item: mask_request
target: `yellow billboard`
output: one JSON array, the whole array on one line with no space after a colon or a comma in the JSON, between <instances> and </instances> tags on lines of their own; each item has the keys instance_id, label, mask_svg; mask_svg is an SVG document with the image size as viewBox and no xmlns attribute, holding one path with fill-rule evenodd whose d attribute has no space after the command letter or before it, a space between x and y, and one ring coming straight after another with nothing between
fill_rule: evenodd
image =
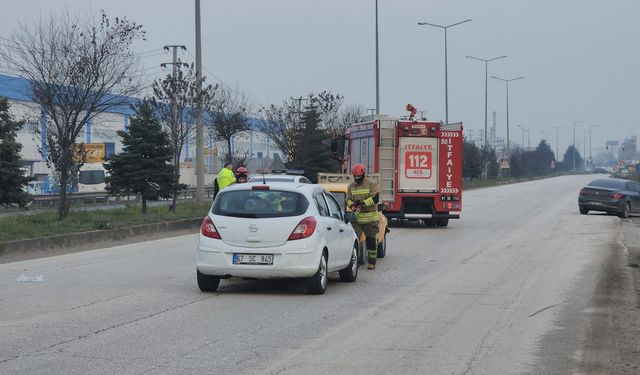
<instances>
[{"instance_id":1,"label":"yellow billboard","mask_svg":"<svg viewBox=\"0 0 640 375\"><path fill-rule=\"evenodd\" d=\"M81 161L85 163L99 163L105 161L106 151L106 147L104 143L84 143L80 144L74 144L74 160L77 162ZM82 156L84 153L84 157Z\"/></svg>"}]
</instances>

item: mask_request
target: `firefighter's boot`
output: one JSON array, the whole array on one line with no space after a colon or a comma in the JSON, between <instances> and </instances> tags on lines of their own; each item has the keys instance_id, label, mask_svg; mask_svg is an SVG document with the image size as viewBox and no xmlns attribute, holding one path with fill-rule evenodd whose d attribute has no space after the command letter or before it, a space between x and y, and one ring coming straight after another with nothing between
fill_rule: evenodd
<instances>
[{"instance_id":1,"label":"firefighter's boot","mask_svg":"<svg viewBox=\"0 0 640 375\"><path fill-rule=\"evenodd\" d=\"M367 267L368 270L375 270L375 263L369 263Z\"/></svg>"},{"instance_id":2,"label":"firefighter's boot","mask_svg":"<svg viewBox=\"0 0 640 375\"><path fill-rule=\"evenodd\" d=\"M377 249L372 249L374 250L369 249L371 250L368 250L368 265L367 269L370 270L374 270L375 268L377 257Z\"/></svg>"}]
</instances>

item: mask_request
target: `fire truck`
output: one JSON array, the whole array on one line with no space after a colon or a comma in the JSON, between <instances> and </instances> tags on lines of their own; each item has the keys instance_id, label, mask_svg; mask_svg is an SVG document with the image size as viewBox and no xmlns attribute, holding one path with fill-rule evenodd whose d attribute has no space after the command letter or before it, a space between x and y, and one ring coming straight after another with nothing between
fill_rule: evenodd
<instances>
[{"instance_id":1,"label":"fire truck","mask_svg":"<svg viewBox=\"0 0 640 375\"><path fill-rule=\"evenodd\" d=\"M343 160L343 172L348 173L354 164L364 164L368 173L378 173L380 177L380 202L385 203L386 208L383 212L388 219L422 219L428 224L446 227L450 219L459 219L462 206L462 177L463 127L462 123L446 124L424 120L404 119L395 119L385 115L374 115L363 118L361 122L350 125L347 129L345 139L334 146L334 153L344 155L338 159Z\"/></svg>"}]
</instances>

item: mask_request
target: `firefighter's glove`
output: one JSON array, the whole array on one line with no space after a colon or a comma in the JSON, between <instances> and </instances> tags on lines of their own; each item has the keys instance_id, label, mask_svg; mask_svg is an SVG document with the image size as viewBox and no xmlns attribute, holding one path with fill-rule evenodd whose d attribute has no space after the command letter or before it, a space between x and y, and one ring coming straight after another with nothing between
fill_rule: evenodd
<instances>
[{"instance_id":1,"label":"firefighter's glove","mask_svg":"<svg viewBox=\"0 0 640 375\"><path fill-rule=\"evenodd\" d=\"M375 203L373 197L367 197L363 202L364 206L369 207L373 206Z\"/></svg>"}]
</instances>

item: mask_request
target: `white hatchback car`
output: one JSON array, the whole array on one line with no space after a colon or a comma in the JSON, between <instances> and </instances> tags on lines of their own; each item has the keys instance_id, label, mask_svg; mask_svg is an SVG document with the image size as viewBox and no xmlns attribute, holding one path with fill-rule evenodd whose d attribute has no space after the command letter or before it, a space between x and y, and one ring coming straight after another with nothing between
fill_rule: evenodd
<instances>
[{"instance_id":1,"label":"white hatchback car","mask_svg":"<svg viewBox=\"0 0 640 375\"><path fill-rule=\"evenodd\" d=\"M327 287L327 274L338 270L342 281L352 282L356 280L358 271L357 251L358 241L356 234L334 197L319 185L298 183L275 182L270 184L247 183L230 185L218 194L208 215L204 218L199 236L197 258L197 280L200 290L204 292L217 290L221 278L242 277L263 279L274 278L306 278L308 293L323 294Z\"/></svg>"},{"instance_id":2,"label":"white hatchback car","mask_svg":"<svg viewBox=\"0 0 640 375\"><path fill-rule=\"evenodd\" d=\"M284 174L256 174L250 177L248 182L258 183L267 182L265 183L284 182L306 183L308 184L313 183L304 176L300 175Z\"/></svg>"}]
</instances>

